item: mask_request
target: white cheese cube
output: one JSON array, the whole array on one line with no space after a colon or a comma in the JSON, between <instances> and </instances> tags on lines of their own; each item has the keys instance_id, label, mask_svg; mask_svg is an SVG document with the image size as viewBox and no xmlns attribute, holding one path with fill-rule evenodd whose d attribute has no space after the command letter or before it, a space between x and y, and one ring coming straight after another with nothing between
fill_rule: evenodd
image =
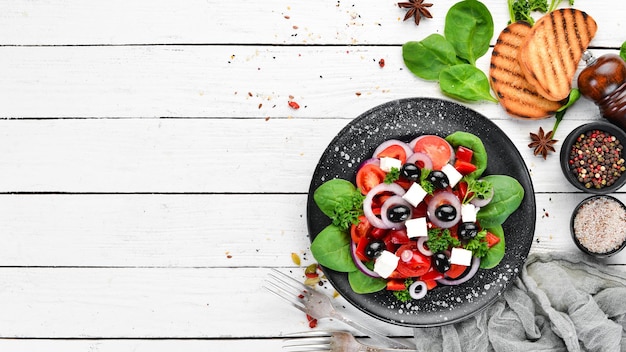
<instances>
[{"instance_id":1,"label":"white cheese cube","mask_svg":"<svg viewBox=\"0 0 626 352\"><path fill-rule=\"evenodd\" d=\"M406 228L407 232L407 236L410 238L423 237L428 236L428 231L427 222L425 217L419 217L421 218L416 218L405 221Z\"/></svg>"},{"instance_id":2,"label":"white cheese cube","mask_svg":"<svg viewBox=\"0 0 626 352\"><path fill-rule=\"evenodd\" d=\"M405 200L409 203L414 207L418 207L417 206L424 198L428 193L417 183L413 183L402 197Z\"/></svg>"},{"instance_id":3,"label":"white cheese cube","mask_svg":"<svg viewBox=\"0 0 626 352\"><path fill-rule=\"evenodd\" d=\"M392 273L397 267L398 262L400 258L393 253L385 250L375 261L373 271L380 275L381 277L385 278L389 277Z\"/></svg>"},{"instance_id":4,"label":"white cheese cube","mask_svg":"<svg viewBox=\"0 0 626 352\"><path fill-rule=\"evenodd\" d=\"M476 220L477 208L472 204L467 203L469 204L462 204L461 209L461 213L462 221L465 222L476 222Z\"/></svg>"},{"instance_id":5,"label":"white cheese cube","mask_svg":"<svg viewBox=\"0 0 626 352\"><path fill-rule=\"evenodd\" d=\"M389 172L394 168L400 170L402 166L402 162L399 160L394 158L388 157L383 157L381 158L380 159L380 167L383 171L388 172Z\"/></svg>"},{"instance_id":6,"label":"white cheese cube","mask_svg":"<svg viewBox=\"0 0 626 352\"><path fill-rule=\"evenodd\" d=\"M446 164L446 165L442 167L441 171L445 173L448 178L451 187L455 187L460 180L462 179L463 175L456 170L453 165L449 164Z\"/></svg>"},{"instance_id":7,"label":"white cheese cube","mask_svg":"<svg viewBox=\"0 0 626 352\"><path fill-rule=\"evenodd\" d=\"M459 248L455 247L456 248L452 248L450 258L450 263L453 264L461 265L466 266L470 266L472 261L472 256L473 256L471 251L463 248Z\"/></svg>"}]
</instances>

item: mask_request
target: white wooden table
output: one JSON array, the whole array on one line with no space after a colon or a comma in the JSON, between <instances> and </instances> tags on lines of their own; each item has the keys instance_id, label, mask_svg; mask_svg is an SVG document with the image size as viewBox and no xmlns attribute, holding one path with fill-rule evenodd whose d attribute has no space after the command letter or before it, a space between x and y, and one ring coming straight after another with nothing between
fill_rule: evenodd
<instances>
[{"instance_id":1,"label":"white wooden table","mask_svg":"<svg viewBox=\"0 0 626 352\"><path fill-rule=\"evenodd\" d=\"M324 148L341 128L365 110L393 99L418 96L443 98L436 83L419 80L403 66L401 44L443 31L444 16L455 1L433 1L433 19L424 19L417 28L392 1L343 1L339 0L242 2L206 0L99 1L65 0L4 1L0 2L0 351L11 351L278 351L284 334L308 330L306 317L260 288L269 267L298 271L290 255L297 252L304 266L314 261L308 250L305 204L311 175ZM555 154L544 161L527 148L530 131L552 128L554 120L522 121L508 117L499 105L491 103L464 104L493 120L517 145L531 173L536 192L537 220L533 251L575 251L568 228L572 207L586 196L565 182ZM619 1L576 0L576 7L591 14L600 26L591 46L595 56L617 51L623 41L626 10ZM601 118L596 106L582 99L568 112L557 133L558 140L580 124ZM395 337L411 337L411 329L380 323L336 299L347 313ZM507 23L506 1L484 0L493 14L497 34ZM625 252L606 262L626 269ZM488 70L490 52L477 62L484 71ZM334 322L321 322L320 327L335 328ZM292 99L301 106L296 110L287 105ZM622 191L615 196L626 202Z\"/></svg>"}]
</instances>

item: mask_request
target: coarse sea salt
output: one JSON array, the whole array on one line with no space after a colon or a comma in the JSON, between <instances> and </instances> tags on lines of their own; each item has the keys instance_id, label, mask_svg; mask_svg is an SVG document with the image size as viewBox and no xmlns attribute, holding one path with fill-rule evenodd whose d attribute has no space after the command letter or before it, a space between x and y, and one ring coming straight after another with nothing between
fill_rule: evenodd
<instances>
[{"instance_id":1,"label":"coarse sea salt","mask_svg":"<svg viewBox=\"0 0 626 352\"><path fill-rule=\"evenodd\" d=\"M620 203L609 197L598 197L590 199L580 206L574 218L574 233L576 238L580 244L591 252L600 254L610 252L619 248L626 239L626 211Z\"/></svg>"}]
</instances>

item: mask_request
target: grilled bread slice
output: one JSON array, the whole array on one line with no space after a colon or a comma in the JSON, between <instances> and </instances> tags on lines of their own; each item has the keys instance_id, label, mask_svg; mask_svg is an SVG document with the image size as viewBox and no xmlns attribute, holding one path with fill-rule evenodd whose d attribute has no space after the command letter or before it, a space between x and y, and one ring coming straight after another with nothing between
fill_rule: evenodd
<instances>
[{"instance_id":1,"label":"grilled bread slice","mask_svg":"<svg viewBox=\"0 0 626 352\"><path fill-rule=\"evenodd\" d=\"M525 22L518 22L508 25L500 34L492 52L489 74L491 87L497 95L501 104L509 114L519 118L538 119L551 116L564 104L549 100L540 95L534 85L528 82L523 73L518 60L519 48L531 31L531 26Z\"/></svg>"},{"instance_id":2,"label":"grilled bread slice","mask_svg":"<svg viewBox=\"0 0 626 352\"><path fill-rule=\"evenodd\" d=\"M520 48L518 58L526 79L546 98L555 101L559 101L568 97L577 68L582 55L595 35L597 29L597 25L594 19L584 12L571 8L566 8L553 11L543 16L536 22L526 40Z\"/></svg>"}]
</instances>

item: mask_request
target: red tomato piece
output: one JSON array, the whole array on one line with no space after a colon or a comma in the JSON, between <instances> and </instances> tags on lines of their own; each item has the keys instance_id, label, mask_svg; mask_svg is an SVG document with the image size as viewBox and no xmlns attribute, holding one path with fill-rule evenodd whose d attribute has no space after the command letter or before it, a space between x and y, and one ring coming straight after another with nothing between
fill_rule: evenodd
<instances>
[{"instance_id":1,"label":"red tomato piece","mask_svg":"<svg viewBox=\"0 0 626 352\"><path fill-rule=\"evenodd\" d=\"M396 159L400 160L403 165L406 161L407 156L405 151L403 147L399 145L391 145L375 156L379 158L387 157Z\"/></svg>"},{"instance_id":2,"label":"red tomato piece","mask_svg":"<svg viewBox=\"0 0 626 352\"><path fill-rule=\"evenodd\" d=\"M436 270L431 268L427 273L423 274L420 278L421 280L426 282L428 281L432 281L443 278L443 274L442 274Z\"/></svg>"},{"instance_id":3,"label":"red tomato piece","mask_svg":"<svg viewBox=\"0 0 626 352\"><path fill-rule=\"evenodd\" d=\"M449 270L445 272L446 276L452 279L455 279L462 275L468 267L466 266L455 264L450 264L450 268Z\"/></svg>"},{"instance_id":4,"label":"red tomato piece","mask_svg":"<svg viewBox=\"0 0 626 352\"><path fill-rule=\"evenodd\" d=\"M453 150L450 144L445 139L435 135L426 135L419 138L415 144L414 149L415 152L423 152L431 158L434 170L439 170L451 160Z\"/></svg>"},{"instance_id":5,"label":"red tomato piece","mask_svg":"<svg viewBox=\"0 0 626 352\"><path fill-rule=\"evenodd\" d=\"M358 244L360 240L368 235L372 228L372 226L365 216L361 215L358 219L360 221L356 224L352 224L350 230L351 238L353 242Z\"/></svg>"},{"instance_id":6,"label":"red tomato piece","mask_svg":"<svg viewBox=\"0 0 626 352\"><path fill-rule=\"evenodd\" d=\"M460 173L463 175L466 175L476 170L478 168L477 167L469 162L462 161L457 159L454 164L454 168Z\"/></svg>"},{"instance_id":7,"label":"red tomato piece","mask_svg":"<svg viewBox=\"0 0 626 352\"><path fill-rule=\"evenodd\" d=\"M371 189L384 181L386 174L379 166L372 164L367 164L360 168L357 173L356 178L356 185L360 190L363 195L367 194Z\"/></svg>"},{"instance_id":8,"label":"red tomato piece","mask_svg":"<svg viewBox=\"0 0 626 352\"><path fill-rule=\"evenodd\" d=\"M457 196L462 203L465 197L466 197L468 188L468 183L464 181L460 181L457 186L456 188L456 192Z\"/></svg>"},{"instance_id":9,"label":"red tomato piece","mask_svg":"<svg viewBox=\"0 0 626 352\"><path fill-rule=\"evenodd\" d=\"M487 232L485 239L486 239L489 248L490 248L500 242L500 238L494 234L490 232Z\"/></svg>"},{"instance_id":10,"label":"red tomato piece","mask_svg":"<svg viewBox=\"0 0 626 352\"><path fill-rule=\"evenodd\" d=\"M437 285L437 281L435 280L421 280L425 282L427 290L430 290L436 287Z\"/></svg>"},{"instance_id":11,"label":"red tomato piece","mask_svg":"<svg viewBox=\"0 0 626 352\"><path fill-rule=\"evenodd\" d=\"M359 260L366 262L371 260L365 254L365 252L366 248L370 241L370 238L366 236L359 241L356 248L355 253Z\"/></svg>"},{"instance_id":12,"label":"red tomato piece","mask_svg":"<svg viewBox=\"0 0 626 352\"><path fill-rule=\"evenodd\" d=\"M430 257L421 254L417 248L415 242L410 242L412 243L400 246L396 252L397 257L398 256L402 258L399 261L396 269L400 275L407 278L410 277L418 277L426 273L430 270L431 266L431 261ZM402 260L403 252L408 250L411 251L411 257L408 261Z\"/></svg>"},{"instance_id":13,"label":"red tomato piece","mask_svg":"<svg viewBox=\"0 0 626 352\"><path fill-rule=\"evenodd\" d=\"M405 280L403 279L388 279L387 281L386 288L387 290L396 291L401 291L406 289Z\"/></svg>"},{"instance_id":14,"label":"red tomato piece","mask_svg":"<svg viewBox=\"0 0 626 352\"><path fill-rule=\"evenodd\" d=\"M373 227L370 232L371 237L372 237L378 240L381 240L386 237L389 230L385 229L382 229L377 227Z\"/></svg>"},{"instance_id":15,"label":"red tomato piece","mask_svg":"<svg viewBox=\"0 0 626 352\"><path fill-rule=\"evenodd\" d=\"M455 158L457 160L459 160L470 163L472 162L473 152L473 150L463 146L458 146L456 151Z\"/></svg>"}]
</instances>

